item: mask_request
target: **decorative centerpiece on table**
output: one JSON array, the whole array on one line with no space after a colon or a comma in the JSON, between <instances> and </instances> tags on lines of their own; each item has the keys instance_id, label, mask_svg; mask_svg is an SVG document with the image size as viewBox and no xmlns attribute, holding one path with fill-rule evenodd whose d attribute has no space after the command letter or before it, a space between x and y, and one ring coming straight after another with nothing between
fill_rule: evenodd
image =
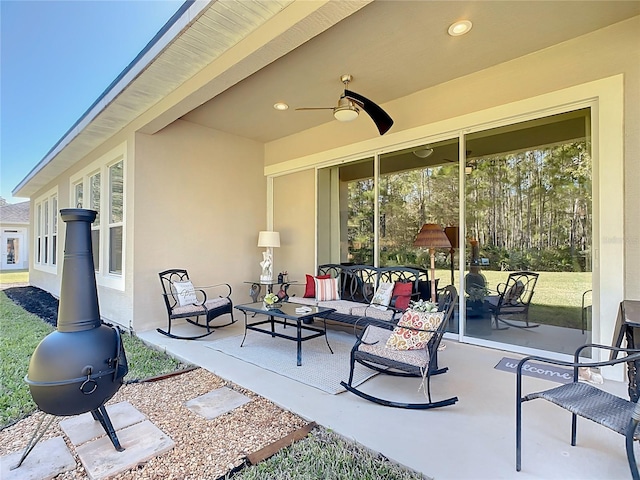
<instances>
[{"instance_id":1,"label":"decorative centerpiece on table","mask_svg":"<svg viewBox=\"0 0 640 480\"><path fill-rule=\"evenodd\" d=\"M265 308L270 309L278 308L282 305L281 300L276 294L272 293L269 293L264 296L263 301Z\"/></svg>"}]
</instances>

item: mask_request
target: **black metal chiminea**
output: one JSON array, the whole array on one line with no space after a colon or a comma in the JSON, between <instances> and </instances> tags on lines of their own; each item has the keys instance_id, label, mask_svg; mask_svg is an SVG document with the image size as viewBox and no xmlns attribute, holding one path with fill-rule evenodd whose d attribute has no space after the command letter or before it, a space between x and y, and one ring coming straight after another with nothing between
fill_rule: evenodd
<instances>
[{"instance_id":1,"label":"black metal chiminea","mask_svg":"<svg viewBox=\"0 0 640 480\"><path fill-rule=\"evenodd\" d=\"M33 353L25 380L28 384L34 401L42 411L59 417L91 412L95 420L100 422L117 450L122 450L104 405L119 390L129 369L119 330L102 323L100 317L91 242L91 226L98 212L82 209L61 209L61 219L66 223L66 236L57 329L42 340Z\"/></svg>"}]
</instances>

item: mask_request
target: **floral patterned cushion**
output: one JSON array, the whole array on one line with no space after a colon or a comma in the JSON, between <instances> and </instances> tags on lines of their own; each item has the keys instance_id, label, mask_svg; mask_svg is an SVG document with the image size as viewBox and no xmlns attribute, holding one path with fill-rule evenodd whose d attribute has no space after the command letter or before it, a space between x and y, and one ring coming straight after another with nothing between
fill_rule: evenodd
<instances>
[{"instance_id":1,"label":"floral patterned cushion","mask_svg":"<svg viewBox=\"0 0 640 480\"><path fill-rule=\"evenodd\" d=\"M444 317L444 312L434 312L430 313L424 312L418 312L411 310L406 310L387 341L386 347L397 350L411 350L424 349L431 338L442 322ZM429 331L418 331L402 327L411 327L417 329Z\"/></svg>"}]
</instances>

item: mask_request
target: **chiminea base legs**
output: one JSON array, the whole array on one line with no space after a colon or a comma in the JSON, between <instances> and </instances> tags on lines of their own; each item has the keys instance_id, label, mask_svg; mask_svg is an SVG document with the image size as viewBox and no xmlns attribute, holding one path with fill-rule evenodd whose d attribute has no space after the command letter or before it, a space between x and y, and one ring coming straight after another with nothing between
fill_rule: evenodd
<instances>
[{"instance_id":1,"label":"chiminea base legs","mask_svg":"<svg viewBox=\"0 0 640 480\"><path fill-rule=\"evenodd\" d=\"M19 468L21 466L25 459L45 433L53 421L55 417L53 415L45 414L42 418L38 424L34 433L29 441L25 450L17 465L9 469L12 470ZM40 430L46 418L47 422L44 424L44 428Z\"/></svg>"},{"instance_id":2,"label":"chiminea base legs","mask_svg":"<svg viewBox=\"0 0 640 480\"><path fill-rule=\"evenodd\" d=\"M104 405L102 405L97 409L90 411L94 419L100 422L103 428L109 437L114 447L117 451L121 452L125 450L120 444L113 426Z\"/></svg>"},{"instance_id":3,"label":"chiminea base legs","mask_svg":"<svg viewBox=\"0 0 640 480\"><path fill-rule=\"evenodd\" d=\"M20 459L17 465L10 468L10 470L14 470L20 467L26 458L36 445L50 426L56 416L53 415L45 414L39 422ZM119 452L126 450L120 444L113 426L104 405L103 405L97 409L91 411L93 418L100 423L110 439L115 449Z\"/></svg>"}]
</instances>

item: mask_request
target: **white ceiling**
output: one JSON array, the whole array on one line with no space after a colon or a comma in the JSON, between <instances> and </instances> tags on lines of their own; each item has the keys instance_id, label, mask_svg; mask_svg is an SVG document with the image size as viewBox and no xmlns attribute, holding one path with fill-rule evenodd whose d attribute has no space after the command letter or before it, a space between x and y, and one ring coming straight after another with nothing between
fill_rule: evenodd
<instances>
[{"instance_id":1,"label":"white ceiling","mask_svg":"<svg viewBox=\"0 0 640 480\"><path fill-rule=\"evenodd\" d=\"M539 50L640 14L640 1L426 1L375 1L338 23L334 26L183 116L184 120L263 142L274 140L333 120L330 110L295 112L296 107L335 106L342 91L340 75L348 73L355 77L350 89L380 104L402 97L412 93ZM474 23L471 32L463 37L451 37L446 32L450 24L459 19L469 19ZM290 109L279 113L273 109L273 104L280 101L288 102ZM364 113L356 121L370 121ZM371 122L372 134L378 133Z\"/></svg>"}]
</instances>

